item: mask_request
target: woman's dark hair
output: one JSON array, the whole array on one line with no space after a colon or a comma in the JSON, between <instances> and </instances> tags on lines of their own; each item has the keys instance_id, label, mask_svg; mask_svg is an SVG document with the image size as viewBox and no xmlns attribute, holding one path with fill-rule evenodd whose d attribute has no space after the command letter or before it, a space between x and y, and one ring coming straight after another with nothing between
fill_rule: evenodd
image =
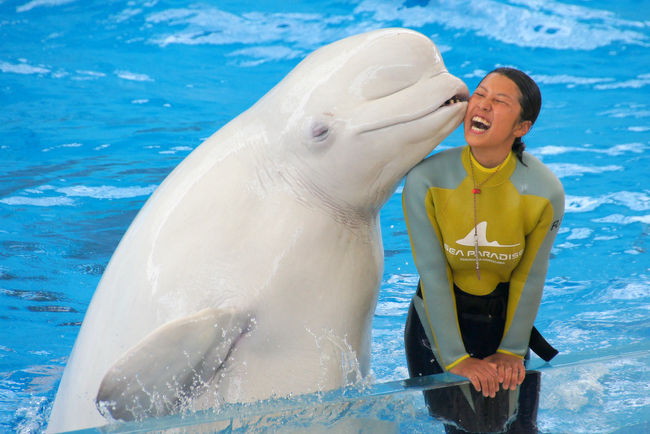
<instances>
[{"instance_id":1,"label":"woman's dark hair","mask_svg":"<svg viewBox=\"0 0 650 434\"><path fill-rule=\"evenodd\" d=\"M516 84L520 91L521 96L519 100L521 108L520 121L530 121L532 126L536 120L539 114L541 107L541 93L537 85L533 79L523 72L517 69L508 67L499 67L490 72L488 75L493 73L500 74L507 77ZM521 138L516 138L512 146L512 150L521 162L524 163L522 157L525 145Z\"/></svg>"}]
</instances>

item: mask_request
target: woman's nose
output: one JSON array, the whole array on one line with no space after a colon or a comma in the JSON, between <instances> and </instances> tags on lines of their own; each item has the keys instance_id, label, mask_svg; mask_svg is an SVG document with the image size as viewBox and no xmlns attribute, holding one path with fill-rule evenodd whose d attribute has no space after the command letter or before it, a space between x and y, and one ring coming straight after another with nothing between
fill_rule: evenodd
<instances>
[{"instance_id":1,"label":"woman's nose","mask_svg":"<svg viewBox=\"0 0 650 434\"><path fill-rule=\"evenodd\" d=\"M484 111L489 111L489 110L491 107L491 105L487 98L485 98L478 102L478 108Z\"/></svg>"}]
</instances>

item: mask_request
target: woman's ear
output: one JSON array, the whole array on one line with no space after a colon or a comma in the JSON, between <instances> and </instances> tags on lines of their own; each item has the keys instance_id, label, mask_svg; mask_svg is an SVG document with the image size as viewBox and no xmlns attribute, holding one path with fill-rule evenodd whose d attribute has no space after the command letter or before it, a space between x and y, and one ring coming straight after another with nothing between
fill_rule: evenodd
<instances>
[{"instance_id":1,"label":"woman's ear","mask_svg":"<svg viewBox=\"0 0 650 434\"><path fill-rule=\"evenodd\" d=\"M530 129L532 126L532 122L530 121L521 121L516 127L514 131L516 137L522 137L526 134L527 134Z\"/></svg>"}]
</instances>

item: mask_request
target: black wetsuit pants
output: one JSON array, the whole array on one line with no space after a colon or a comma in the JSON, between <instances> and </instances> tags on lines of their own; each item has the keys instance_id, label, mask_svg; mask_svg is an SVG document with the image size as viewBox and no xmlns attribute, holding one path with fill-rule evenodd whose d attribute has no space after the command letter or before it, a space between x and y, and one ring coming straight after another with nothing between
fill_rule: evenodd
<instances>
[{"instance_id":1,"label":"black wetsuit pants","mask_svg":"<svg viewBox=\"0 0 650 434\"><path fill-rule=\"evenodd\" d=\"M520 388L517 406L516 418L508 423L511 393L499 389L495 398L485 398L470 385L471 405L459 385L424 392L425 401L431 415L446 422L445 427L447 433L474 432L538 433L536 423L540 383L539 373L533 372L527 374ZM456 303L460 328L466 350L472 357L484 358L495 353L499 345L504 331L509 285L502 282L491 294L484 296L473 296L455 288ZM413 303L411 303L405 328L405 348L410 377L416 377L444 372L436 360ZM418 284L418 295L421 296L421 290Z\"/></svg>"}]
</instances>

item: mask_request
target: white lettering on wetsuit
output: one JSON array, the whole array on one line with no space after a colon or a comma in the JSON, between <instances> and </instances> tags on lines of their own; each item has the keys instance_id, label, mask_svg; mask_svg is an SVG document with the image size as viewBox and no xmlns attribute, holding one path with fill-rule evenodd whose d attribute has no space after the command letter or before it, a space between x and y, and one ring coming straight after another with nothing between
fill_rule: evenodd
<instances>
[{"instance_id":1,"label":"white lettering on wetsuit","mask_svg":"<svg viewBox=\"0 0 650 434\"><path fill-rule=\"evenodd\" d=\"M523 249L512 253L497 253L484 250L479 250L479 259L499 263L505 263L505 261L511 261L519 259L523 254L524 250ZM461 257L461 260L474 260L475 256L475 249L457 249L449 246L448 244L444 243L445 250L451 255Z\"/></svg>"}]
</instances>

